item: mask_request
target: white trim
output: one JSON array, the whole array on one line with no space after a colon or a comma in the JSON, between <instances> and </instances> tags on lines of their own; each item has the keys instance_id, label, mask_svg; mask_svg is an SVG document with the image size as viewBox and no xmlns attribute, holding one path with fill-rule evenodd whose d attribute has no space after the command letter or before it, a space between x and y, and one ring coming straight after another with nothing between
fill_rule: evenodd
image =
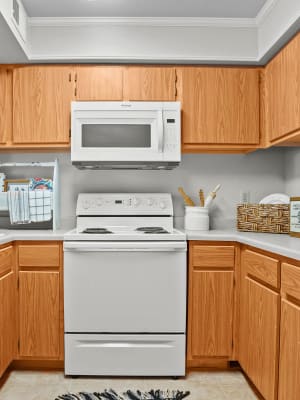
<instances>
[{"instance_id":1,"label":"white trim","mask_svg":"<svg viewBox=\"0 0 300 400\"><path fill-rule=\"evenodd\" d=\"M209 18L187 17L117 17L30 17L28 20L28 25L35 27L60 27L104 25L131 26L141 26L192 27L219 27L242 28L251 28L256 27L256 22L254 18Z\"/></svg>"},{"instance_id":2,"label":"white trim","mask_svg":"<svg viewBox=\"0 0 300 400\"><path fill-rule=\"evenodd\" d=\"M254 20L255 20L255 22L258 27L263 24L264 21L268 16L271 12L278 1L279 0L267 0L266 2L257 15Z\"/></svg>"},{"instance_id":3,"label":"white trim","mask_svg":"<svg viewBox=\"0 0 300 400\"><path fill-rule=\"evenodd\" d=\"M256 63L259 61L257 57L252 57L228 56L224 57L220 56L213 56L209 57L205 56L185 55L174 55L170 56L156 55L152 54L151 56L143 55L144 56L134 55L123 56L107 55L98 55L100 56L92 55L72 55L64 56L60 55L46 54L41 55L30 53L29 60L39 61L52 60L103 60L116 62L117 61L138 61L145 60L153 62L160 61L174 61L179 62L184 61L189 62L202 61L206 63L211 62L224 63L228 63L232 62L235 63L239 62L252 63Z\"/></svg>"}]
</instances>

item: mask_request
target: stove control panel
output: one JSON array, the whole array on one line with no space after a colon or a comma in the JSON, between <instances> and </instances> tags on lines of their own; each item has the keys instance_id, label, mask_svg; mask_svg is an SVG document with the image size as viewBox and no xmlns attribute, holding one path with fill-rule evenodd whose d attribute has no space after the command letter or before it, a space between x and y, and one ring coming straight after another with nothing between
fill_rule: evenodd
<instances>
[{"instance_id":1,"label":"stove control panel","mask_svg":"<svg viewBox=\"0 0 300 400\"><path fill-rule=\"evenodd\" d=\"M117 193L113 194L105 193L83 193L78 195L76 214L77 216L84 215L151 215L173 215L173 206L171 194L161 193L135 193L131 194L127 193Z\"/></svg>"}]
</instances>

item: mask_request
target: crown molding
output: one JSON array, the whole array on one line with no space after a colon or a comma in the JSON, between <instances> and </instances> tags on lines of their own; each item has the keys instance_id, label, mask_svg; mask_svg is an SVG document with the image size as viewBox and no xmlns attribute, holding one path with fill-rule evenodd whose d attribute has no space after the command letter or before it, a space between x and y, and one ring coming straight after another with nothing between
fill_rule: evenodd
<instances>
[{"instance_id":1,"label":"crown molding","mask_svg":"<svg viewBox=\"0 0 300 400\"><path fill-rule=\"evenodd\" d=\"M30 17L27 22L30 27L68 27L72 26L76 27L83 26L105 25L116 26L145 26L178 27L218 27L241 28L256 28L256 20L253 18L209 18L187 17L58 17Z\"/></svg>"},{"instance_id":2,"label":"crown molding","mask_svg":"<svg viewBox=\"0 0 300 400\"><path fill-rule=\"evenodd\" d=\"M257 15L254 20L258 28L261 25L271 12L275 6L278 1L279 0L267 0L266 2Z\"/></svg>"},{"instance_id":3,"label":"crown molding","mask_svg":"<svg viewBox=\"0 0 300 400\"><path fill-rule=\"evenodd\" d=\"M41 55L32 53L28 58L35 61L47 61L51 60L62 61L67 60L69 61L84 60L88 62L92 60L95 61L101 61L112 62L118 61L122 62L129 61L135 62L148 61L149 63L162 62L168 63L169 61L180 63L194 63L198 62L206 64L208 63L207 57L191 55L187 55L183 56L179 54L165 57L160 54L160 55L151 54L151 56L143 55L142 57L139 55L128 55L124 56L106 55L101 55L97 56L93 54L81 56L73 55L64 56L49 54L45 54ZM250 57L242 56L238 57L234 56L232 57L228 56L224 57L220 56L213 56L209 58L209 63L226 64L238 63L249 64L253 65L258 63L257 57Z\"/></svg>"}]
</instances>

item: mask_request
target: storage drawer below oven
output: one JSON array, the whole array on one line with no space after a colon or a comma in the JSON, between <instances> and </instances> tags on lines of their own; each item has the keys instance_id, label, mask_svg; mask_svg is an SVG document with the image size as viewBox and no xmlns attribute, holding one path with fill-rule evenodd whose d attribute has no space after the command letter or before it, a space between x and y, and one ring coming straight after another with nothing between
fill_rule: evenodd
<instances>
[{"instance_id":1,"label":"storage drawer below oven","mask_svg":"<svg viewBox=\"0 0 300 400\"><path fill-rule=\"evenodd\" d=\"M185 376L185 335L128 335L96 334L65 334L65 375L107 375L130 376Z\"/></svg>"}]
</instances>

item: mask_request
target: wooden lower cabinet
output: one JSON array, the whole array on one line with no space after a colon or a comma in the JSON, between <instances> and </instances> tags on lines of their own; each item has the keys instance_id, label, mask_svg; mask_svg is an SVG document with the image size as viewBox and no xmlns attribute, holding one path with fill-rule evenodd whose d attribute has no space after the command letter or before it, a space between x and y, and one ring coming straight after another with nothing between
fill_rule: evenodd
<instances>
[{"instance_id":1,"label":"wooden lower cabinet","mask_svg":"<svg viewBox=\"0 0 300 400\"><path fill-rule=\"evenodd\" d=\"M281 313L280 348L279 371L279 389L278 400L298 400L300 396L300 378L299 374L300 368L300 266L296 266L284 263L282 266L282 290Z\"/></svg>"},{"instance_id":2,"label":"wooden lower cabinet","mask_svg":"<svg viewBox=\"0 0 300 400\"><path fill-rule=\"evenodd\" d=\"M239 336L239 361L242 368L266 400L275 400L277 395L278 355L279 357L279 334L280 312L280 294L263 282L261 272L263 263L266 262L266 267L270 267L269 259L262 255L256 252L256 257L250 256L255 260L256 264L250 264L248 250L243 250L241 256L240 313ZM260 278L256 277L255 265L259 265ZM261 263L256 261L261 256ZM277 268L276 262L273 268Z\"/></svg>"},{"instance_id":3,"label":"wooden lower cabinet","mask_svg":"<svg viewBox=\"0 0 300 400\"><path fill-rule=\"evenodd\" d=\"M230 358L232 353L233 335L233 310L234 288L234 246L228 246L200 245L196 242L192 242L189 247L189 256L188 325L188 365L193 367L202 366L216 366L225 365ZM224 268L224 259L228 261ZM215 258L215 264L211 262Z\"/></svg>"},{"instance_id":4,"label":"wooden lower cabinet","mask_svg":"<svg viewBox=\"0 0 300 400\"><path fill-rule=\"evenodd\" d=\"M15 359L17 352L17 334L16 303L17 289L15 268L13 254L13 246L9 246L0 248L0 378L11 362Z\"/></svg>"},{"instance_id":5,"label":"wooden lower cabinet","mask_svg":"<svg viewBox=\"0 0 300 400\"><path fill-rule=\"evenodd\" d=\"M20 243L18 247L19 289L19 359L44 359L55 360L62 359L63 355L63 307L61 259L61 244L51 242L45 243L32 244ZM48 254L47 249L51 249L51 253ZM32 257L29 256L32 251Z\"/></svg>"},{"instance_id":6,"label":"wooden lower cabinet","mask_svg":"<svg viewBox=\"0 0 300 400\"><path fill-rule=\"evenodd\" d=\"M59 272L37 271L21 271L19 274L19 304L20 320L19 353L21 357L28 357L59 358L59 290Z\"/></svg>"}]
</instances>

